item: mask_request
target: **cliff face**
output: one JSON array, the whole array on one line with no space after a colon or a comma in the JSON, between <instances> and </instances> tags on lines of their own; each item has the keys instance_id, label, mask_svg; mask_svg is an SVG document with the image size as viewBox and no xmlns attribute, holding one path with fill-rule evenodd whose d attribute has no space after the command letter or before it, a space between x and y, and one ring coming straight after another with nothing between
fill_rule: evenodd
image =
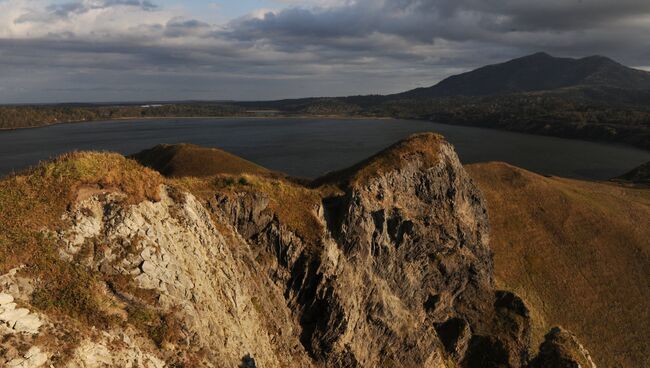
<instances>
[{"instance_id":1,"label":"cliff face","mask_svg":"<svg viewBox=\"0 0 650 368\"><path fill-rule=\"evenodd\" d=\"M525 367L530 360L530 322L527 309L521 299L509 292L495 290L486 209L480 194L465 172L451 146L439 136L428 134L411 137L348 171L333 175L308 188L283 179L248 176L236 179L229 177L169 181L159 187L159 198L130 201L128 191L107 187L83 191L61 214L61 227L38 230L56 240L57 257L91 274L93 309L105 319L80 323L80 316L38 301L44 281L19 264L0 280L0 303L6 311L15 297L27 312L19 312L25 323L19 324L0 313L4 365L34 367L54 362L63 366L102 366L315 367ZM70 341L66 349L55 348L63 341Z\"/></svg>"}]
</instances>

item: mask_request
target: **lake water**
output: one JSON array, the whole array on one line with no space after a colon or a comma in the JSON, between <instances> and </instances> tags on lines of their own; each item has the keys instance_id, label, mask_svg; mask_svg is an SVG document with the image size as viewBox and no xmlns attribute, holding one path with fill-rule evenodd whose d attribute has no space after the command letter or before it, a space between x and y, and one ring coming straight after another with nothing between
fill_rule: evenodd
<instances>
[{"instance_id":1,"label":"lake water","mask_svg":"<svg viewBox=\"0 0 650 368\"><path fill-rule=\"evenodd\" d=\"M503 161L543 174L589 179L607 179L624 173L644 162L650 161L650 152L622 146L523 134L478 128L447 125L421 121L388 120L264 119L170 119L117 121L65 124L40 128L0 132L0 175L23 169L40 161L73 150L104 150L130 154L163 143L177 143L184 142L220 148L269 168L297 176L316 177L326 172L347 167L373 154L412 133L430 131L442 134L454 145L463 162Z\"/></svg>"}]
</instances>

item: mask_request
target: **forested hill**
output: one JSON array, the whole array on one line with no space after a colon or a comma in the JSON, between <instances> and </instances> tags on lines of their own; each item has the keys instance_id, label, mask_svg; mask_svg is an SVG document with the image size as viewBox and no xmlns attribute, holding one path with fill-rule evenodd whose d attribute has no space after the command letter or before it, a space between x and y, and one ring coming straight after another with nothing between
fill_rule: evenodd
<instances>
[{"instance_id":1,"label":"forested hill","mask_svg":"<svg viewBox=\"0 0 650 368\"><path fill-rule=\"evenodd\" d=\"M164 117L192 117L215 116L233 116L244 115L245 111L243 107L230 104L218 103L174 103L172 104L140 105L104 105L82 104L40 105L28 106L24 105L14 106L0 106L0 129L11 129L35 127L61 123L133 118Z\"/></svg>"}]
</instances>

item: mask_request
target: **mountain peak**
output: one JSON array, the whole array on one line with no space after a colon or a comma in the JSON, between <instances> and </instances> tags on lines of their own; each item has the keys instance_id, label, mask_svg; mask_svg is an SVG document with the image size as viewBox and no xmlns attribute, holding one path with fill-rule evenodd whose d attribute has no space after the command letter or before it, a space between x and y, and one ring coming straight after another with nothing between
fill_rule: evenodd
<instances>
[{"instance_id":1,"label":"mountain peak","mask_svg":"<svg viewBox=\"0 0 650 368\"><path fill-rule=\"evenodd\" d=\"M545 52L539 52L502 63L487 66L465 73L447 78L436 85L428 88L422 88L406 92L401 95L409 97L479 96L508 94L537 91L545 91L573 87L596 86L634 90L646 89L650 90L650 73L627 67L605 56L596 55L578 59L571 58L555 57Z\"/></svg>"},{"instance_id":2,"label":"mountain peak","mask_svg":"<svg viewBox=\"0 0 650 368\"><path fill-rule=\"evenodd\" d=\"M545 52L536 52L538 53L531 54L527 56L522 57L522 58L539 59L545 59L554 58L553 56Z\"/></svg>"},{"instance_id":3,"label":"mountain peak","mask_svg":"<svg viewBox=\"0 0 650 368\"><path fill-rule=\"evenodd\" d=\"M623 65L608 57L600 55L592 55L577 60L580 61L590 61L597 62L614 64L623 66Z\"/></svg>"}]
</instances>

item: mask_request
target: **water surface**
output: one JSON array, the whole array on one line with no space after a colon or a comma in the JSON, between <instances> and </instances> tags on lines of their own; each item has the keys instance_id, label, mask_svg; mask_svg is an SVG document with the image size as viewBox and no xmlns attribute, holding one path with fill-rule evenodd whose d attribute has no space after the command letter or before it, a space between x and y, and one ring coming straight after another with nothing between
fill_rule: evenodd
<instances>
[{"instance_id":1,"label":"water surface","mask_svg":"<svg viewBox=\"0 0 650 368\"><path fill-rule=\"evenodd\" d=\"M49 127L0 132L0 175L23 169L40 161L73 150L105 150L131 154L160 143L179 143L184 142L220 148L269 168L297 176L316 177L326 172L347 167L413 133L430 131L442 134L454 145L463 162L504 161L543 174L586 179L607 179L624 173L644 162L650 161L650 152L622 146L531 135L479 128L447 125L421 121L395 120L269 119L236 118L232 119L174 119L111 121L55 125Z\"/></svg>"}]
</instances>

